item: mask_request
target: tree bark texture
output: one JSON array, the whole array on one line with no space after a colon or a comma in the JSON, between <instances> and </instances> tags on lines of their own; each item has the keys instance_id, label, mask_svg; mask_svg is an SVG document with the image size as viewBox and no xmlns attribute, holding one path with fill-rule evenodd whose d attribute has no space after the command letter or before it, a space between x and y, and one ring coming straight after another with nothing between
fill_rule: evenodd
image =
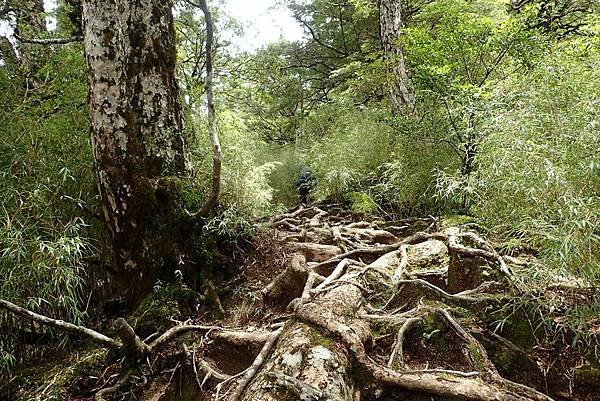
<instances>
[{"instance_id":1,"label":"tree bark texture","mask_svg":"<svg viewBox=\"0 0 600 401\"><path fill-rule=\"evenodd\" d=\"M405 62L403 51L399 42L402 30L402 8L400 0L379 0L379 20L380 40L384 54L389 93L392 108L395 114L411 114L415 106L415 100Z\"/></svg>"},{"instance_id":2,"label":"tree bark texture","mask_svg":"<svg viewBox=\"0 0 600 401\"><path fill-rule=\"evenodd\" d=\"M168 233L171 224L173 208L169 201L171 177L181 177L187 173L189 164L183 133L183 119L178 86L175 76L175 35L171 1L157 0L84 0L82 4L84 32L84 46L88 72L92 147L102 208L102 218L112 238L116 269L121 277L121 282L128 284L127 297L132 304L152 288L154 277L173 249Z\"/></svg>"}]
</instances>

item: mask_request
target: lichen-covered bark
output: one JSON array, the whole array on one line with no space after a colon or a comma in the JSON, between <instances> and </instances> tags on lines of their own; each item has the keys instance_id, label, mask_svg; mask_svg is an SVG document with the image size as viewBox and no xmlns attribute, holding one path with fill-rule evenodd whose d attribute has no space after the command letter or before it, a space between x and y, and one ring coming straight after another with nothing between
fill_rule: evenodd
<instances>
[{"instance_id":1,"label":"lichen-covered bark","mask_svg":"<svg viewBox=\"0 0 600 401\"><path fill-rule=\"evenodd\" d=\"M413 111L415 104L414 94L412 90L410 80L405 63L403 52L399 42L402 28L402 12L401 1L395 0L379 0L379 18L380 40L384 53L390 99L392 106L394 112L398 114L406 114Z\"/></svg>"},{"instance_id":2,"label":"lichen-covered bark","mask_svg":"<svg viewBox=\"0 0 600 401\"><path fill-rule=\"evenodd\" d=\"M170 213L164 199L168 190L162 186L161 177L180 176L186 174L188 162L183 133L183 122L177 82L175 78L175 37L171 1L157 0L84 0L82 4L84 32L84 47L88 70L92 146L99 190L102 201L102 217L112 237L117 269L129 286L129 298L134 301L151 287L153 272L168 251L164 242L166 216Z\"/></svg>"}]
</instances>

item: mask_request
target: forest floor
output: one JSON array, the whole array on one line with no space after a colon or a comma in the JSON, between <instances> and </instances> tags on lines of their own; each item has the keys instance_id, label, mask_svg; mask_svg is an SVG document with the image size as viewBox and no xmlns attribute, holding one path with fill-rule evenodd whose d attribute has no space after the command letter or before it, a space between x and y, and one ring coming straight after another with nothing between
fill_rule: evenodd
<instances>
[{"instance_id":1,"label":"forest floor","mask_svg":"<svg viewBox=\"0 0 600 401\"><path fill-rule=\"evenodd\" d=\"M580 333L561 325L561 309L550 306L591 303L596 293L563 279L538 292L523 286L520 278L532 273L536 262L534 256L500 254L486 237L486 229L466 219L419 218L390 221L362 218L335 206L299 206L264 223L243 266L229 282L219 286L220 301L208 307L201 306L206 300L180 284L162 285L129 320L138 336L127 351L126 336L115 350L87 343L78 351L24 369L1 386L0 396L10 400L131 400L159 401L192 400L337 400L344 401L401 400L600 400L600 374L597 335ZM600 321L591 321L587 333L597 332Z\"/></svg>"}]
</instances>

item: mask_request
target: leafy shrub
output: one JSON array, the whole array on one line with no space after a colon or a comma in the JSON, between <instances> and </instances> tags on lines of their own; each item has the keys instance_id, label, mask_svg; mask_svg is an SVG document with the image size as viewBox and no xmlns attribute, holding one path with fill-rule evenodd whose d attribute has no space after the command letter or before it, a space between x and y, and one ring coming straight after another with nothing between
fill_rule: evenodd
<instances>
[{"instance_id":1,"label":"leafy shrub","mask_svg":"<svg viewBox=\"0 0 600 401\"><path fill-rule=\"evenodd\" d=\"M393 140L393 132L391 128L382 117L382 111L375 108L371 110L357 109L350 105L343 103L334 103L329 107L324 108L319 112L327 116L330 131L310 148L308 159L309 166L316 179L316 196L320 199L331 197L343 200L344 194L357 188L359 183L367 178L376 169L390 157Z\"/></svg>"},{"instance_id":2,"label":"leafy shrub","mask_svg":"<svg viewBox=\"0 0 600 401\"><path fill-rule=\"evenodd\" d=\"M86 103L87 90L84 59L76 47L63 49L54 54L34 79L23 77L9 68L0 68L0 152L0 190L2 197L0 208L0 298L6 299L41 313L75 322L82 322L85 302L83 259L93 253L91 237L98 237L91 218L80 210L79 205L86 205L93 210L96 200L88 132L88 123ZM5 367L16 361L14 353L19 346L18 330L36 330L32 325L1 312L0 325L2 332L11 334L0 338L0 348ZM18 356L24 357L30 349L23 348Z\"/></svg>"},{"instance_id":3,"label":"leafy shrub","mask_svg":"<svg viewBox=\"0 0 600 401\"><path fill-rule=\"evenodd\" d=\"M600 136L598 97L600 90L600 43L597 38L580 40L564 43L547 57L547 61L527 77L515 77L497 89L496 98L501 99L490 107L485 138L481 143L476 188L481 201L477 205L477 212L500 233L507 236L514 236L542 249L547 261L553 265L596 281L600 279L600 199L598 191L600 187L600 168L598 163Z\"/></svg>"}]
</instances>

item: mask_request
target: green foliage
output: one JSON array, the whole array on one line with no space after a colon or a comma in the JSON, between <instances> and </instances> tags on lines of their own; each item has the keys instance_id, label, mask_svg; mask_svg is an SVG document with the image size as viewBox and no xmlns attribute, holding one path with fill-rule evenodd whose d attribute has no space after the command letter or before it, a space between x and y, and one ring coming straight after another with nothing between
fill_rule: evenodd
<instances>
[{"instance_id":1,"label":"green foliage","mask_svg":"<svg viewBox=\"0 0 600 401\"><path fill-rule=\"evenodd\" d=\"M224 212L208 225L222 233L228 231L233 235L238 229L250 226L249 220L255 217L264 215L273 210L273 202L274 190L269 184L269 175L282 163L269 159L267 144L260 139L256 133L248 129L242 114L237 114L229 110L223 110L218 113L217 123L223 154L221 181L221 191L219 201ZM195 123L195 129L198 142L191 150L195 164L194 168L198 175L194 179L199 183L196 187L201 197L209 192L212 167L212 154L205 151L210 148L206 121L200 117Z\"/></svg>"},{"instance_id":2,"label":"green foliage","mask_svg":"<svg viewBox=\"0 0 600 401\"><path fill-rule=\"evenodd\" d=\"M510 12L501 0L447 0L416 2L407 7L401 41L418 103L413 115L395 116L388 109L385 67L378 37L377 2L370 0L349 0L345 2L286 0L285 4L306 28L305 39L293 43L282 41L250 54L230 54L224 36L217 37L215 86L219 134L223 151L222 186L217 215L205 221L203 233L194 233L206 264L213 264L214 250L223 242L253 233L253 221L299 201L296 180L304 167L315 177L314 200L337 199L361 215L469 214L493 228L507 251L535 248L552 271L535 266L527 284L540 283L559 273L598 283L600 279L600 185L598 99L600 91L599 13L570 13L568 23L584 23L588 37L574 38L564 34L564 26L534 27L543 4L555 0L530 0L523 9ZM82 306L85 284L84 258L102 248L102 233L80 206L95 210L97 201L88 138L85 67L80 47L74 44L54 52L35 77L24 77L21 70L0 65L0 190L4 195L0 210L0 296L43 313L77 322L85 317ZM172 184L180 185L177 206L181 213L200 209L210 189L212 162L205 112L203 70L205 33L202 19L190 4L177 1L178 73L185 101L189 146L196 176ZM140 323L149 333L153 322L177 313L169 288L143 307ZM0 339L0 369L15 362L15 336ZM598 310L596 304L565 312L576 329ZM235 22L214 10L219 34L224 27L237 29ZM1 314L0 327L30 328Z\"/></svg>"},{"instance_id":3,"label":"green foliage","mask_svg":"<svg viewBox=\"0 0 600 401\"><path fill-rule=\"evenodd\" d=\"M492 105L488 114L485 139L481 144L477 179L474 185L481 200L477 205L477 212L504 235L525 238L531 245L543 249L543 254L553 265L595 281L600 280L600 200L598 192L600 178L598 161L600 137L598 106L598 94L600 90L600 42L596 40L582 39L563 44L547 55L546 62L525 78L516 77L496 89L496 98L501 100Z\"/></svg>"},{"instance_id":4,"label":"green foliage","mask_svg":"<svg viewBox=\"0 0 600 401\"><path fill-rule=\"evenodd\" d=\"M177 319L186 308L192 308L201 302L201 295L193 290L178 283L174 283L166 284L159 281L154 287L152 293L148 295L140 305L136 311L129 319L135 330L141 336L148 336L156 331L165 330L172 326L172 319Z\"/></svg>"},{"instance_id":5,"label":"green foliage","mask_svg":"<svg viewBox=\"0 0 600 401\"><path fill-rule=\"evenodd\" d=\"M7 299L38 312L80 323L83 317L83 258L91 253L90 235L92 231L89 217L81 212L78 203L93 208L95 191L88 134L86 99L87 90L84 62L80 50L74 47L56 52L34 79L22 77L19 72L8 68L0 68L0 186L2 201L0 207L0 298ZM12 334L0 338L0 346L4 368L14 360L16 329L30 330L30 324L19 321L2 313L0 317L2 329ZM26 349L19 354L25 356Z\"/></svg>"},{"instance_id":6,"label":"green foliage","mask_svg":"<svg viewBox=\"0 0 600 401\"><path fill-rule=\"evenodd\" d=\"M317 185L316 196L320 199L331 197L343 199L345 194L358 188L360 183L368 178L375 169L389 158L393 140L393 132L381 117L381 110L354 109L349 105L339 102L323 107L319 113L320 118L327 116L326 134L311 147L308 159L309 167L316 178Z\"/></svg>"},{"instance_id":7,"label":"green foliage","mask_svg":"<svg viewBox=\"0 0 600 401\"><path fill-rule=\"evenodd\" d=\"M375 215L377 212L377 205L374 201L369 194L362 192L351 192L347 194L347 199L351 205L350 207L353 213L360 215Z\"/></svg>"}]
</instances>

